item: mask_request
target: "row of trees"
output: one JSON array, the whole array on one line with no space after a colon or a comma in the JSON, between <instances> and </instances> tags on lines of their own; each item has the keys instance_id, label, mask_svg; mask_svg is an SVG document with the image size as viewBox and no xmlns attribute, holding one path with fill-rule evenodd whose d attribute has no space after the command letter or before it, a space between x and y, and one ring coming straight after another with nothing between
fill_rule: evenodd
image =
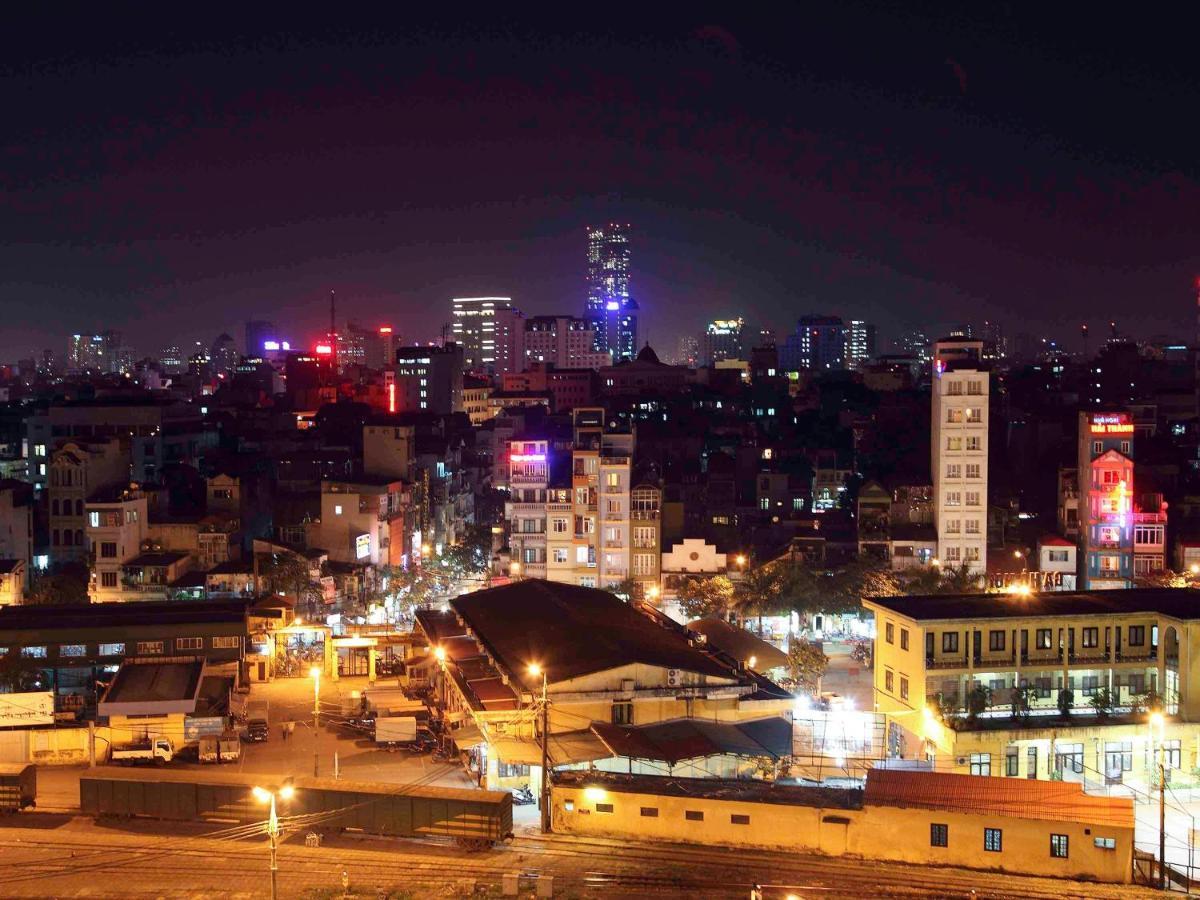
<instances>
[{"instance_id":1,"label":"row of trees","mask_svg":"<svg viewBox=\"0 0 1200 900\"><path fill-rule=\"evenodd\" d=\"M795 611L802 613L824 612L836 614L857 611L862 597L981 592L984 586L982 577L971 573L966 567L942 566L919 567L907 572L896 572L878 561L858 561L837 569L813 568L799 561L780 559L752 568L737 582L723 575L685 579L677 591L677 601L688 618L722 617L742 620L759 616Z\"/></svg>"},{"instance_id":2,"label":"row of trees","mask_svg":"<svg viewBox=\"0 0 1200 900\"><path fill-rule=\"evenodd\" d=\"M966 695L964 702L967 722L973 725L982 714L996 705L996 694L987 686L977 682ZM1009 701L1011 719L1024 723L1031 717L1035 687L1028 685L1022 685L1011 690ZM1088 697L1088 705L1100 721L1106 720L1115 712L1118 705L1117 698L1108 688L1101 688ZM1163 708L1163 698L1153 691L1148 691L1132 699L1132 713L1138 715L1150 710ZM1075 707L1075 692L1067 687L1058 691L1057 705L1061 719L1069 719ZM952 725L957 719L958 706L956 701L947 699L939 694L937 701L938 712L942 721Z\"/></svg>"}]
</instances>

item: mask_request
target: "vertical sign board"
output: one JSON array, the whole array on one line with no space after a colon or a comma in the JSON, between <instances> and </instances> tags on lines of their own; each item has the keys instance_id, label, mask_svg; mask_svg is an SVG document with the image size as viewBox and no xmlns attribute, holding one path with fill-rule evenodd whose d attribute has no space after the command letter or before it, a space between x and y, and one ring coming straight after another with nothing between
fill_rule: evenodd
<instances>
[{"instance_id":1,"label":"vertical sign board","mask_svg":"<svg viewBox=\"0 0 1200 900\"><path fill-rule=\"evenodd\" d=\"M11 727L49 725L54 723L54 695L52 691L40 692L6 693L0 695L0 727Z\"/></svg>"}]
</instances>

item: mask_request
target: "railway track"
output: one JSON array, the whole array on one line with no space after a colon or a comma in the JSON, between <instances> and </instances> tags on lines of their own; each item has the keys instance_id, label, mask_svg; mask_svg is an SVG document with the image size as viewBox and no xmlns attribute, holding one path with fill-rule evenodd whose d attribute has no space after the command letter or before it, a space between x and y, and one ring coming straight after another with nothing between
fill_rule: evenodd
<instances>
[{"instance_id":1,"label":"railway track","mask_svg":"<svg viewBox=\"0 0 1200 900\"><path fill-rule=\"evenodd\" d=\"M1126 898L1141 895L1133 889L1023 878L957 870L865 863L860 860L737 852L673 845L650 848L590 839L537 838L520 838L512 845L469 856L449 846L429 842L370 839L371 846L347 846L345 841L315 851L285 843L281 849L283 882L338 884L344 868L370 877L374 884L415 887L461 881L498 885L503 874L515 871L550 874L587 895L604 896L668 895L672 896L745 897L752 883L763 883L771 895L911 897L924 896L1038 900L1061 900L1065 897ZM244 882L246 875L266 866L263 845L195 836L176 838L118 835L71 839L65 832L52 835L22 829L21 841L8 844L10 848L57 853L56 859L0 861L0 882L13 889L109 871L132 872L161 884L176 883L182 872L212 876L216 883Z\"/></svg>"}]
</instances>

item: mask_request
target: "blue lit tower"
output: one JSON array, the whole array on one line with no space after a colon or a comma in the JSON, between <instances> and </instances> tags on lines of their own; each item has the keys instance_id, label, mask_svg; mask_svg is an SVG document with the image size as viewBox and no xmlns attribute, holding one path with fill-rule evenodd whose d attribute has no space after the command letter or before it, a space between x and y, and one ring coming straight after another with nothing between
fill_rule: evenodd
<instances>
[{"instance_id":1,"label":"blue lit tower","mask_svg":"<svg viewBox=\"0 0 1200 900\"><path fill-rule=\"evenodd\" d=\"M630 295L629 286L630 252L629 225L609 223L603 226L589 226L587 230L587 296L584 316L595 323L595 341L597 351L610 351L614 362L624 359L632 359L638 351L637 330L637 305Z\"/></svg>"}]
</instances>

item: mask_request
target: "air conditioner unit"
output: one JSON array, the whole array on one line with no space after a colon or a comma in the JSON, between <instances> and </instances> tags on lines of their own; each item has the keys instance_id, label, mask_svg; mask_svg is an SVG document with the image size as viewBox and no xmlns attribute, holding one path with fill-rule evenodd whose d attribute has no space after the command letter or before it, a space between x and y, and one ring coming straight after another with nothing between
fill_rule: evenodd
<instances>
[{"instance_id":1,"label":"air conditioner unit","mask_svg":"<svg viewBox=\"0 0 1200 900\"><path fill-rule=\"evenodd\" d=\"M679 686L681 682L679 669L668 669L667 674L668 686L673 687Z\"/></svg>"},{"instance_id":2,"label":"air conditioner unit","mask_svg":"<svg viewBox=\"0 0 1200 900\"><path fill-rule=\"evenodd\" d=\"M968 764L968 757L956 757L956 765L960 766L964 766Z\"/></svg>"}]
</instances>

